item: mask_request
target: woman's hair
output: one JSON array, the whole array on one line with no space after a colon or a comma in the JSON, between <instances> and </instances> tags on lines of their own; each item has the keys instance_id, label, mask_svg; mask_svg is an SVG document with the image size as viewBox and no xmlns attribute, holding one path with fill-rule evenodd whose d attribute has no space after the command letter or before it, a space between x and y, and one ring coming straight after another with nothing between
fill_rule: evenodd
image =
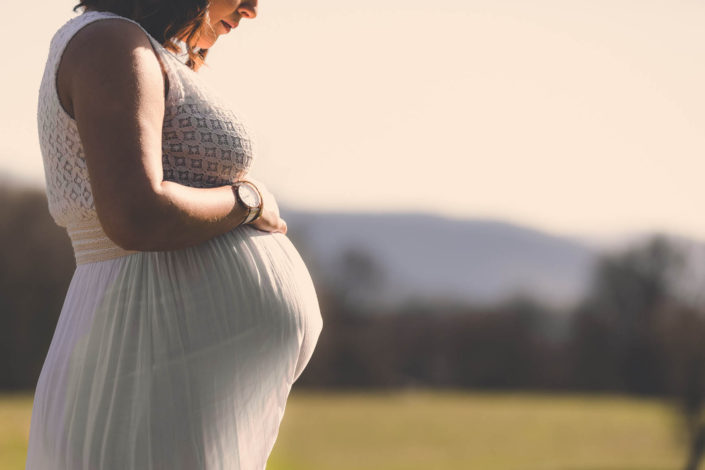
<instances>
[{"instance_id":1,"label":"woman's hair","mask_svg":"<svg viewBox=\"0 0 705 470\"><path fill-rule=\"evenodd\" d=\"M166 48L174 52L182 52L179 41L184 44L188 55L187 65L196 71L204 62L208 49L197 49L196 44L203 28L206 26L208 0L79 0L79 4L74 7L74 12L80 8L89 8L101 11L108 11L133 20L137 22Z\"/></svg>"}]
</instances>

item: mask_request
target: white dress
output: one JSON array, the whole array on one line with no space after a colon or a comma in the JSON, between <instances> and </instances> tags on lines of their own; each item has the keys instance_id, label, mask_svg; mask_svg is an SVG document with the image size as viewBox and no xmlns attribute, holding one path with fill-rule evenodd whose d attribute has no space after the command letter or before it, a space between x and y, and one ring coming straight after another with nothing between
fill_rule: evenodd
<instances>
[{"instance_id":1,"label":"white dress","mask_svg":"<svg viewBox=\"0 0 705 470\"><path fill-rule=\"evenodd\" d=\"M61 107L54 85L59 59L70 38L88 23L109 18L127 19L107 12L86 12L65 23L53 37L39 95L38 122L50 211L57 223L68 228L78 263L35 391L26 468L33 470L199 470L263 469L274 444L290 389L310 359L322 326L317 296L307 268L286 234L263 232L247 224L192 248L162 252L126 252L107 239L98 222L76 123ZM150 40L169 80L163 131L163 163L165 179L191 186L206 187L225 185L248 171L253 159L252 143L244 124L200 81L200 77L150 36Z\"/></svg>"}]
</instances>

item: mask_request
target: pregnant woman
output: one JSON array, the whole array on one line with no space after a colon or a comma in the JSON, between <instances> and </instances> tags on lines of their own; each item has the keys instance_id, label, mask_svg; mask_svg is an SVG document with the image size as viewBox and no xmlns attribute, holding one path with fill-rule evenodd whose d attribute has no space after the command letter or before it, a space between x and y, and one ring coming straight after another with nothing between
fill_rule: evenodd
<instances>
[{"instance_id":1,"label":"pregnant woman","mask_svg":"<svg viewBox=\"0 0 705 470\"><path fill-rule=\"evenodd\" d=\"M199 470L263 469L274 444L291 387L309 361L322 327L318 301L308 270L289 239L275 199L262 183L247 176L255 155L246 126L202 81L197 71L216 40L238 26L240 20L256 18L257 0L85 0L77 6L83 12L63 25L53 37L39 93L38 121L50 212L58 224L66 227L74 248L77 265L35 391L26 469L37 470ZM232 87L238 88L237 76L232 76Z\"/></svg>"}]
</instances>

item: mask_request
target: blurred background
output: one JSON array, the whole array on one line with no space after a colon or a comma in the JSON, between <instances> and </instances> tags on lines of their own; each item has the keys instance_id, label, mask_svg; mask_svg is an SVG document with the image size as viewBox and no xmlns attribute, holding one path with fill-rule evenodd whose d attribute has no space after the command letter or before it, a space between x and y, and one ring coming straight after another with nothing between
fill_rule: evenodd
<instances>
[{"instance_id":1,"label":"blurred background","mask_svg":"<svg viewBox=\"0 0 705 470\"><path fill-rule=\"evenodd\" d=\"M248 124L258 142L253 172L277 196L292 239L313 274L325 326L310 364L293 389L269 469L578 469L583 470L698 469L705 451L705 195L705 3L692 0L450 0L436 4L414 0L382 0L374 3L262 0L257 17L218 41L202 74ZM0 35L10 50L0 94L6 112L0 113L0 443L0 469L23 468L33 392L75 266L68 236L48 216L36 126L37 91L52 34L72 16L72 1L35 2L31 8L0 0L12 16Z\"/></svg>"}]
</instances>

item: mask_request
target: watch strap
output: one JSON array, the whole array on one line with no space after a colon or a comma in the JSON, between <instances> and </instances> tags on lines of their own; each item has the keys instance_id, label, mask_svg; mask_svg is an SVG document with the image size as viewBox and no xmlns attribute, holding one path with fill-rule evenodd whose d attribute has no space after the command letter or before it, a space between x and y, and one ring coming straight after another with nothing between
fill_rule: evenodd
<instances>
[{"instance_id":1,"label":"watch strap","mask_svg":"<svg viewBox=\"0 0 705 470\"><path fill-rule=\"evenodd\" d=\"M242 223L243 224L248 224L254 220L256 212L256 208L248 208L248 213L245 219Z\"/></svg>"}]
</instances>

